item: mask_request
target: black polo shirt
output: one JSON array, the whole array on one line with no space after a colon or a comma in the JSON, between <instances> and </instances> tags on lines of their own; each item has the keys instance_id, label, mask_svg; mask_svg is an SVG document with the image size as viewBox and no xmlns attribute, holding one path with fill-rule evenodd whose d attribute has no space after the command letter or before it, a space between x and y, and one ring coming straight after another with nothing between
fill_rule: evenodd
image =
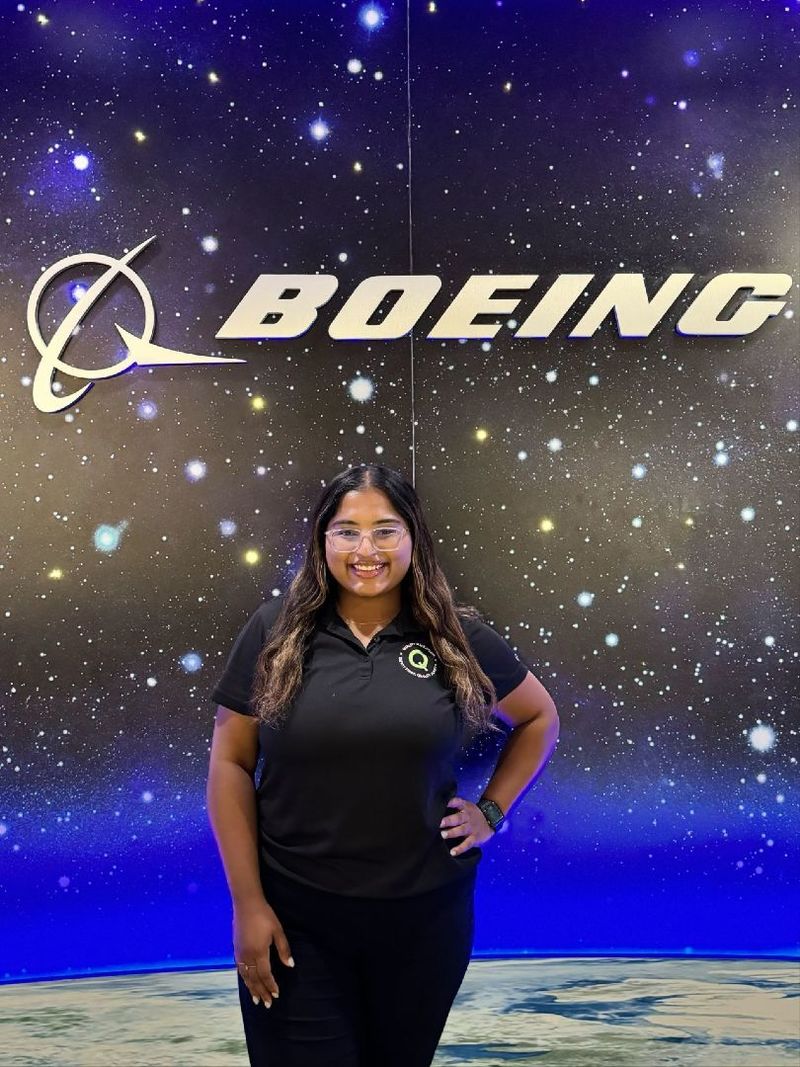
<instances>
[{"instance_id":1,"label":"black polo shirt","mask_svg":"<svg viewBox=\"0 0 800 1067\"><path fill-rule=\"evenodd\" d=\"M428 634L417 626L406 607L364 647L340 616L332 599L320 610L305 663L302 686L281 726L261 724L258 737L264 764L257 790L260 863L304 884L349 896L392 898L424 892L472 873L483 853L476 845L455 858L448 853L463 837L442 838L439 823L449 813L446 802L459 792L453 766L465 737L453 692L445 683L443 668L432 649ZM255 663L282 605L280 596L258 607L237 637L224 671L212 693L212 701L243 714L254 714L251 697ZM527 669L503 637L480 619L461 619L462 627L477 658L501 700L525 678Z\"/></svg>"}]
</instances>

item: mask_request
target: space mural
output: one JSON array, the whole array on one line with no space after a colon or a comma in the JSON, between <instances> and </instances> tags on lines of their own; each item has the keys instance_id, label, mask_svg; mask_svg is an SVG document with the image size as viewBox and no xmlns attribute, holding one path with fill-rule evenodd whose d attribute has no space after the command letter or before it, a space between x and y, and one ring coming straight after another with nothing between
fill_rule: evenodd
<instances>
[{"instance_id":1,"label":"space mural","mask_svg":"<svg viewBox=\"0 0 800 1067\"><path fill-rule=\"evenodd\" d=\"M352 463L383 462L412 477L434 532L438 557L458 600L475 604L554 696L562 724L556 752L482 855L474 955L791 955L797 952L798 791L797 370L798 142L797 5L746 0L728 3L481 0L273 3L54 0L4 5L2 92L2 351L0 805L3 980L230 963L230 901L205 810L205 783L214 714L210 693L240 628L260 603L286 590L305 550L308 509L322 483ZM459 793L477 797L492 771L500 743L485 737L462 754Z\"/></svg>"}]
</instances>

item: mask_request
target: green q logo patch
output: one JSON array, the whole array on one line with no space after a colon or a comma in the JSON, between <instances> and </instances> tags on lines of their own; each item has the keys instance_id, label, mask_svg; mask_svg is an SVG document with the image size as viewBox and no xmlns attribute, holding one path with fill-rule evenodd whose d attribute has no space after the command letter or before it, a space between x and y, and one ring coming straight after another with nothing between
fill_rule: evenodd
<instances>
[{"instance_id":1,"label":"green q logo patch","mask_svg":"<svg viewBox=\"0 0 800 1067\"><path fill-rule=\"evenodd\" d=\"M412 642L403 646L398 660L405 671L419 678L429 678L436 672L438 662L433 652L425 645L418 642Z\"/></svg>"}]
</instances>

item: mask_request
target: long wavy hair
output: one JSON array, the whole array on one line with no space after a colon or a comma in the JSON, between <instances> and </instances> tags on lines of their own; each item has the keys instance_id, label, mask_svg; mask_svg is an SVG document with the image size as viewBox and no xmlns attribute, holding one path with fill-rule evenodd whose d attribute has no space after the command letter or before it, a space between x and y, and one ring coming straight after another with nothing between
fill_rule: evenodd
<instances>
[{"instance_id":1,"label":"long wavy hair","mask_svg":"<svg viewBox=\"0 0 800 1067\"><path fill-rule=\"evenodd\" d=\"M497 699L493 684L476 660L459 618L484 618L475 606L457 603L435 556L434 544L415 488L403 475L382 464L364 464L348 468L334 477L323 489L312 511L310 536L304 560L282 600L281 608L256 664L251 698L259 720L273 727L283 720L302 683L303 668L319 611L335 596L339 583L331 575L325 556L325 530L337 511L341 497L352 490L374 488L384 493L407 525L413 540L411 563L401 583L401 599L417 624L428 633L433 650L442 665L469 736L484 732L501 732L490 716Z\"/></svg>"}]
</instances>

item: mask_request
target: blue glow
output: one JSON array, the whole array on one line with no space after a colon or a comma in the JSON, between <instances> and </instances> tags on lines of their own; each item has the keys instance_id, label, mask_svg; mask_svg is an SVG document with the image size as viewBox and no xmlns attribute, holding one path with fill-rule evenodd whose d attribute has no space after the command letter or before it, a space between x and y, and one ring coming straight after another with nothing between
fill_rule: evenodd
<instances>
[{"instance_id":1,"label":"blue glow","mask_svg":"<svg viewBox=\"0 0 800 1067\"><path fill-rule=\"evenodd\" d=\"M182 668L188 673L194 673L202 667L202 658L199 653L193 651L183 654L180 660Z\"/></svg>"},{"instance_id":2,"label":"blue glow","mask_svg":"<svg viewBox=\"0 0 800 1067\"><path fill-rule=\"evenodd\" d=\"M95 548L99 551L110 553L115 551L119 545L122 530L122 526L117 527L105 524L102 524L95 529L93 537Z\"/></svg>"},{"instance_id":3,"label":"blue glow","mask_svg":"<svg viewBox=\"0 0 800 1067\"><path fill-rule=\"evenodd\" d=\"M359 21L367 30L374 30L380 28L384 23L386 16L384 11L376 4L371 3L361 8L358 15Z\"/></svg>"},{"instance_id":4,"label":"blue glow","mask_svg":"<svg viewBox=\"0 0 800 1067\"><path fill-rule=\"evenodd\" d=\"M193 459L185 464L185 474L189 481L196 482L206 476L207 468L205 462L199 459Z\"/></svg>"},{"instance_id":5,"label":"blue glow","mask_svg":"<svg viewBox=\"0 0 800 1067\"><path fill-rule=\"evenodd\" d=\"M69 295L71 300L76 303L85 295L88 289L87 285L82 282L76 282L69 286Z\"/></svg>"},{"instance_id":6,"label":"blue glow","mask_svg":"<svg viewBox=\"0 0 800 1067\"><path fill-rule=\"evenodd\" d=\"M73 165L76 170L81 171L85 171L90 165L90 157L84 153L77 153L73 158Z\"/></svg>"},{"instance_id":7,"label":"blue glow","mask_svg":"<svg viewBox=\"0 0 800 1067\"><path fill-rule=\"evenodd\" d=\"M767 724L763 723L751 729L749 736L749 742L752 748L758 752L768 752L775 746L776 740L776 734L774 729Z\"/></svg>"},{"instance_id":8,"label":"blue glow","mask_svg":"<svg viewBox=\"0 0 800 1067\"><path fill-rule=\"evenodd\" d=\"M700 61L700 54L695 50L688 50L683 53L683 60L686 66L692 68L697 67Z\"/></svg>"},{"instance_id":9,"label":"blue glow","mask_svg":"<svg viewBox=\"0 0 800 1067\"><path fill-rule=\"evenodd\" d=\"M710 154L706 161L709 171L716 180L721 180L723 176L725 158L723 153L718 152Z\"/></svg>"},{"instance_id":10,"label":"blue glow","mask_svg":"<svg viewBox=\"0 0 800 1067\"><path fill-rule=\"evenodd\" d=\"M585 786L565 789L554 779L541 779L518 815L512 813L499 840L484 851L479 870L473 958L558 956L797 957L795 872L800 864L797 805L790 789L767 850L763 827L747 817L768 803L763 786L753 780L733 797L709 776L692 784L692 837L686 835L687 804L675 792L653 820L654 803L669 791L666 777L655 772L650 785L631 788L621 817L619 798L605 798L588 774ZM9 858L20 852L5 890L5 906L15 918L4 931L2 981L95 974L130 973L231 965L230 897L206 815L203 776L196 775L185 789L164 766L129 766L111 794L101 789L76 790L67 805L45 806L37 819L17 819L9 806L2 839ZM460 767L459 790L470 797L484 780L478 768L466 774ZM45 922L48 937L33 946L29 931ZM719 835L719 811L730 817L730 836ZM590 885L597 907L586 908L586 887ZM530 849L529 862L520 862L522 848Z\"/></svg>"},{"instance_id":11,"label":"blue glow","mask_svg":"<svg viewBox=\"0 0 800 1067\"><path fill-rule=\"evenodd\" d=\"M313 138L318 141L321 141L327 138L330 132L330 128L325 121L321 119L317 119L310 125L309 130Z\"/></svg>"}]
</instances>

